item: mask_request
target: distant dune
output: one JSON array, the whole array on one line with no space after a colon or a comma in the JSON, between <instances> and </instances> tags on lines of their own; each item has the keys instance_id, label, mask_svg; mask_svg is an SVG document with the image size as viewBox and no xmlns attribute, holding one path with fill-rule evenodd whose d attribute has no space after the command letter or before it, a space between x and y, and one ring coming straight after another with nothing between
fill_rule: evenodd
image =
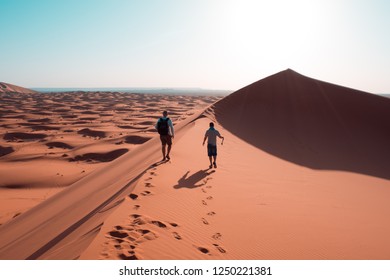
<instances>
[{"instance_id":1,"label":"distant dune","mask_svg":"<svg viewBox=\"0 0 390 280\"><path fill-rule=\"evenodd\" d=\"M221 90L198 88L162 88L154 87L156 88L138 87L116 87L112 88L104 87L99 88L32 88L39 92L45 93L60 92L114 92L127 93L150 94L161 94L174 95L211 96L225 96L233 92L232 90Z\"/></svg>"},{"instance_id":2,"label":"distant dune","mask_svg":"<svg viewBox=\"0 0 390 280\"><path fill-rule=\"evenodd\" d=\"M2 82L0 84L0 93L32 93L36 92L36 91L25 88L18 86Z\"/></svg>"}]
</instances>

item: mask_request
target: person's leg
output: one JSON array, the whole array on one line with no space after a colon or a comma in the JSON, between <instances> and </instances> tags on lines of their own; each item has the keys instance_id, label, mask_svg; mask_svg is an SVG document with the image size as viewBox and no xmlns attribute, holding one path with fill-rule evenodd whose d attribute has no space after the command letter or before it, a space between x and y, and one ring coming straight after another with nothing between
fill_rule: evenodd
<instances>
[{"instance_id":1,"label":"person's leg","mask_svg":"<svg viewBox=\"0 0 390 280\"><path fill-rule=\"evenodd\" d=\"M169 156L170 146L172 142L170 140L166 135L160 135L161 143L162 143L162 147L163 161ZM168 144L168 152L167 154L166 147Z\"/></svg>"},{"instance_id":2,"label":"person's leg","mask_svg":"<svg viewBox=\"0 0 390 280\"><path fill-rule=\"evenodd\" d=\"M212 145L208 144L207 145L207 154L209 158L210 164L209 168L213 168L213 160L212 155L213 157Z\"/></svg>"},{"instance_id":3,"label":"person's leg","mask_svg":"<svg viewBox=\"0 0 390 280\"><path fill-rule=\"evenodd\" d=\"M169 154L170 156L171 146L173 145L169 145L168 143L167 153L166 157L169 161L170 157Z\"/></svg>"},{"instance_id":4,"label":"person's leg","mask_svg":"<svg viewBox=\"0 0 390 280\"><path fill-rule=\"evenodd\" d=\"M209 143L207 146L207 152L209 159L210 163L209 167L211 170L212 166L212 147Z\"/></svg>"},{"instance_id":5,"label":"person's leg","mask_svg":"<svg viewBox=\"0 0 390 280\"><path fill-rule=\"evenodd\" d=\"M172 145L172 137L169 135L166 136L167 139L166 139L168 147L167 153L166 155L168 156L166 156L169 161L170 157L170 153Z\"/></svg>"},{"instance_id":6,"label":"person's leg","mask_svg":"<svg viewBox=\"0 0 390 280\"><path fill-rule=\"evenodd\" d=\"M166 145L163 144L162 147L163 160L167 159L166 158Z\"/></svg>"},{"instance_id":7,"label":"person's leg","mask_svg":"<svg viewBox=\"0 0 390 280\"><path fill-rule=\"evenodd\" d=\"M213 149L213 162L214 168L217 168L216 160L217 156L217 146L214 146Z\"/></svg>"}]
</instances>

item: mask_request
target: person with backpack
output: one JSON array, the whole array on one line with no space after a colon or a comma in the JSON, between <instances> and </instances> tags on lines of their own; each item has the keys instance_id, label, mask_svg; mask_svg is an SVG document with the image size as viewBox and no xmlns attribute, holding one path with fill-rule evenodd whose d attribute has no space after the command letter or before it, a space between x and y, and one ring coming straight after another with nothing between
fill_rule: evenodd
<instances>
[{"instance_id":1,"label":"person with backpack","mask_svg":"<svg viewBox=\"0 0 390 280\"><path fill-rule=\"evenodd\" d=\"M162 144L162 151L163 157L162 161L169 160L170 160L170 154L172 143L172 138L174 138L174 130L173 125L171 119L167 117L168 115L168 111L164 111L162 117L158 119L158 120L155 127L160 135L160 139ZM167 145L169 147L166 149Z\"/></svg>"},{"instance_id":2,"label":"person with backpack","mask_svg":"<svg viewBox=\"0 0 390 280\"><path fill-rule=\"evenodd\" d=\"M208 139L207 151L210 162L210 167L209 165L210 170L214 165L214 168L217 168L216 160L217 156L217 137L221 138L222 140L222 145L223 143L224 137L220 135L220 134L214 127L214 123L210 121L209 128L205 134L203 142L203 146L205 143L206 139Z\"/></svg>"}]
</instances>

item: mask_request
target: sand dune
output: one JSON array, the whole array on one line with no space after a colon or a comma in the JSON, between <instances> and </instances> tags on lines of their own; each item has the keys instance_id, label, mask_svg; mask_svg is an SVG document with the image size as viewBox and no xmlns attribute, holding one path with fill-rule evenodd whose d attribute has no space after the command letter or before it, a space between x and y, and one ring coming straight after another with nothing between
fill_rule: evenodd
<instances>
[{"instance_id":1,"label":"sand dune","mask_svg":"<svg viewBox=\"0 0 390 280\"><path fill-rule=\"evenodd\" d=\"M328 83L306 77L291 70L286 70L252 84L234 93L215 104L212 109L216 119L221 125L245 141L271 154L297 164L316 169L350 171L390 179L390 167L389 163L390 153L390 100L383 97ZM225 112L236 112L230 115Z\"/></svg>"},{"instance_id":2,"label":"sand dune","mask_svg":"<svg viewBox=\"0 0 390 280\"><path fill-rule=\"evenodd\" d=\"M35 91L25 88L2 82L0 84L0 93L36 93Z\"/></svg>"},{"instance_id":3,"label":"sand dune","mask_svg":"<svg viewBox=\"0 0 390 280\"><path fill-rule=\"evenodd\" d=\"M159 139L154 137L111 162L102 165L62 191L0 227L0 259L265 259L388 259L390 226L388 222L390 186L389 177L389 100L366 93L307 78L289 69L250 85L217 102L206 110L185 118L179 114L171 162L159 162L161 156ZM208 169L208 160L201 142L210 120L216 121L216 126L225 137L224 145L219 145L218 169ZM109 140L106 134L104 138L94 135L83 135L101 141ZM76 139L59 142L75 147ZM89 130L102 131L102 126L96 127L90 125ZM133 115L137 119L141 117L136 110ZM139 139L129 135L131 142ZM138 111L145 107L138 103Z\"/></svg>"}]
</instances>

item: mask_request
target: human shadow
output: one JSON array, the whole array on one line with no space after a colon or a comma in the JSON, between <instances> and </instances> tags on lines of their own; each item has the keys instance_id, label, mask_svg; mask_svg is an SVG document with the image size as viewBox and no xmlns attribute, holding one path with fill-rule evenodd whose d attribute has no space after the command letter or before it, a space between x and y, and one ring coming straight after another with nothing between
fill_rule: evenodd
<instances>
[{"instance_id":1,"label":"human shadow","mask_svg":"<svg viewBox=\"0 0 390 280\"><path fill-rule=\"evenodd\" d=\"M209 179L211 179L207 177L216 171L214 170L207 169L205 170L200 170L193 174L188 177L190 171L188 171L179 179L177 184L173 186L175 189L186 188L191 188L189 189L201 187L206 184Z\"/></svg>"},{"instance_id":2,"label":"human shadow","mask_svg":"<svg viewBox=\"0 0 390 280\"><path fill-rule=\"evenodd\" d=\"M155 164L149 165L151 166L147 169L149 170L151 168L157 167L163 164L165 164L169 162L170 161L164 160L160 160L160 161L153 163Z\"/></svg>"}]
</instances>

